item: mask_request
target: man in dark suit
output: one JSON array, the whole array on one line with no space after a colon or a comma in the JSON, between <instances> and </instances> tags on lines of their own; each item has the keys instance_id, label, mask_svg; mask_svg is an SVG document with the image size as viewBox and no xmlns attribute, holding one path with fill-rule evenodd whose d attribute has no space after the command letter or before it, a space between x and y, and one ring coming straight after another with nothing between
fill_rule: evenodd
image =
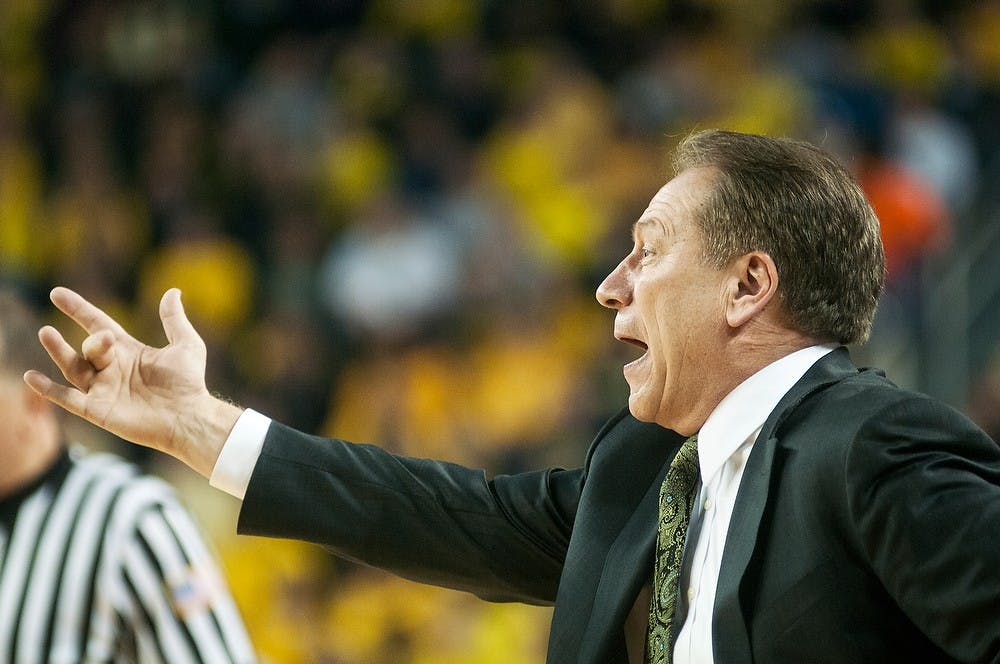
<instances>
[{"instance_id":1,"label":"man in dark suit","mask_svg":"<svg viewBox=\"0 0 1000 664\"><path fill-rule=\"evenodd\" d=\"M638 346L642 355L623 369L630 388L629 405L598 434L581 468L496 477L441 462L401 458L374 447L312 437L214 398L204 386L205 347L185 316L176 289L165 293L160 314L170 344L157 350L143 345L81 297L65 289L53 290L52 301L90 334L77 353L53 328L43 328L39 338L72 386L61 386L35 371L25 375L30 386L59 404L129 440L168 452L241 499L240 532L314 540L337 553L420 581L464 589L489 599L555 603L548 662L819 662L1000 661L1000 447L956 411L923 396L899 389L878 372L855 368L844 345L866 340L882 285L884 262L877 220L857 185L834 159L806 143L719 131L692 134L677 150L676 176L659 190L634 227L634 248L598 288L598 300L615 311L615 338Z\"/></svg>"}]
</instances>

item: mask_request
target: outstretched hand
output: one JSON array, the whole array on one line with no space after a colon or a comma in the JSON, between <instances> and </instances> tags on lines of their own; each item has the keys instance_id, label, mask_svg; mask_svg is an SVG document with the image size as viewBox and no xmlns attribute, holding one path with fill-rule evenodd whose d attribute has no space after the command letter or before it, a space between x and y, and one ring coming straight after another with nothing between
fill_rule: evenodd
<instances>
[{"instance_id":1,"label":"outstretched hand","mask_svg":"<svg viewBox=\"0 0 1000 664\"><path fill-rule=\"evenodd\" d=\"M54 327L46 326L39 331L39 339L70 385L59 384L37 370L28 371L23 378L32 389L67 410L126 440L163 451L180 459L205 476L209 476L223 444L241 410L211 395L205 384L206 346L184 313L178 289L167 290L160 303L160 317L168 342L164 348L153 348L132 337L112 318L75 292L59 287L52 291L51 298L56 307L80 325L88 334L78 353Z\"/></svg>"}]
</instances>

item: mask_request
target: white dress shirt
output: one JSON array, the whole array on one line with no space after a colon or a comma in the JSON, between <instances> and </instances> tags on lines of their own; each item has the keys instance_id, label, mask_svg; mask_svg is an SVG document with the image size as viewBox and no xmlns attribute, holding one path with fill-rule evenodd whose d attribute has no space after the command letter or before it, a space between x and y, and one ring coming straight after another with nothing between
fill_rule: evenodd
<instances>
[{"instance_id":1,"label":"white dress shirt","mask_svg":"<svg viewBox=\"0 0 1000 664\"><path fill-rule=\"evenodd\" d=\"M699 432L698 451L702 485L692 519L700 521L700 527L686 546L694 546L690 571L685 589L688 611L675 643L674 660L675 664L707 664L713 662L712 624L716 591L724 547L739 485L750 453L763 424L782 398L816 361L834 349L836 345L819 345L797 351L770 364L748 378L725 397L712 412Z\"/></svg>"},{"instance_id":2,"label":"white dress shirt","mask_svg":"<svg viewBox=\"0 0 1000 664\"><path fill-rule=\"evenodd\" d=\"M210 477L210 485L242 500L245 495L253 470L260 455L267 432L271 423L271 419L251 409L246 409L239 418L230 433L221 451Z\"/></svg>"},{"instance_id":3,"label":"white dress shirt","mask_svg":"<svg viewBox=\"0 0 1000 664\"><path fill-rule=\"evenodd\" d=\"M770 364L748 378L725 397L712 412L699 432L698 452L702 483L694 516L701 524L694 542L688 541L687 546L695 545L686 593L689 610L675 645L674 660L677 664L707 664L714 661L711 630L716 590L723 552L737 492L747 460L763 424L780 400L816 361L834 349L837 345L817 345L797 351ZM261 450L271 419L248 408L238 420L224 445L210 478L211 485L242 500Z\"/></svg>"}]
</instances>

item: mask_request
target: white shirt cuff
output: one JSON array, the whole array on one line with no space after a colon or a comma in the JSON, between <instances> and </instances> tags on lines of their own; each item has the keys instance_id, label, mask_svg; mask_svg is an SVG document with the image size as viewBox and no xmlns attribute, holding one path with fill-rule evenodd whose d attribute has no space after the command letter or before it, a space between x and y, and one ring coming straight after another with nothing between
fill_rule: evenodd
<instances>
[{"instance_id":1,"label":"white shirt cuff","mask_svg":"<svg viewBox=\"0 0 1000 664\"><path fill-rule=\"evenodd\" d=\"M246 409L239 418L230 433L219 455L210 477L210 485L242 500L245 495L253 470L262 451L263 443L272 420L265 416L251 409Z\"/></svg>"}]
</instances>

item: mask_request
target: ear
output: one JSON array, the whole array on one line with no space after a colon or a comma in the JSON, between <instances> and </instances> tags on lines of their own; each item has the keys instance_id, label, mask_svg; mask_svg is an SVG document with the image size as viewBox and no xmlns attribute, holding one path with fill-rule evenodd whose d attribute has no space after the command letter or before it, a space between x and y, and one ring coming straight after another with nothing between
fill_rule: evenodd
<instances>
[{"instance_id":1,"label":"ear","mask_svg":"<svg viewBox=\"0 0 1000 664\"><path fill-rule=\"evenodd\" d=\"M776 296L779 280L776 266L769 254L760 251L756 251L741 256L734 260L730 267L730 287L726 304L726 315L729 326L735 329L741 327L765 310L771 300Z\"/></svg>"}]
</instances>

